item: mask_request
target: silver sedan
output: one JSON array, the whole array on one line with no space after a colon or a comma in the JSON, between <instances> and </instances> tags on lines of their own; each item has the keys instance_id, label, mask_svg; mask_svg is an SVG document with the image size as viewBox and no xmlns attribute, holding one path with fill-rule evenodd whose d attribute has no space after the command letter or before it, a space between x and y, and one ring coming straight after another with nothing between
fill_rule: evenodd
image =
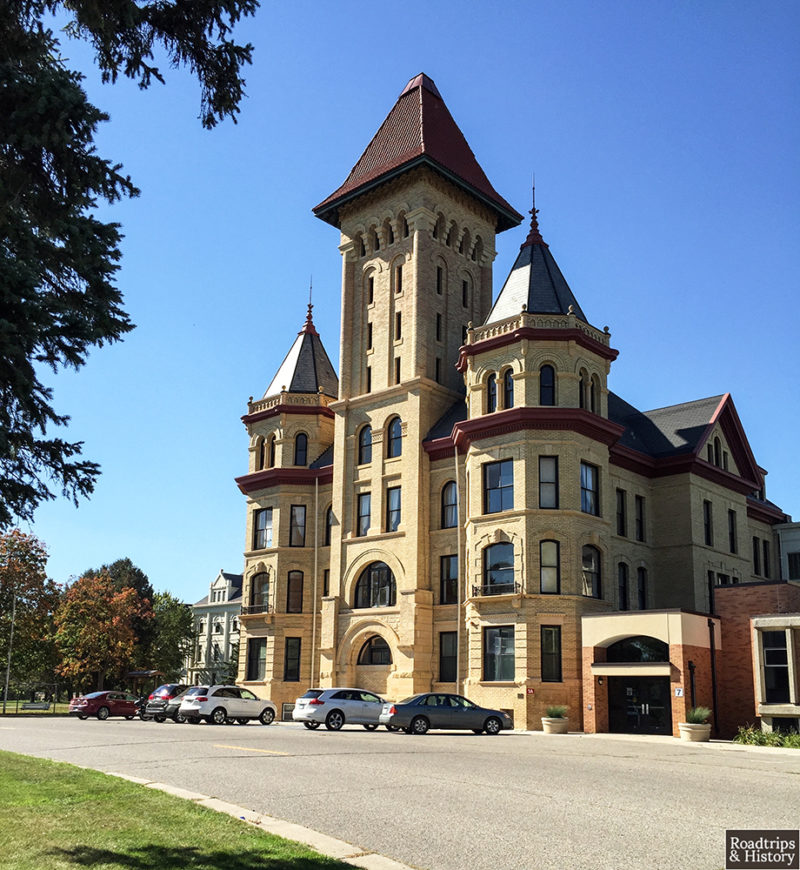
<instances>
[{"instance_id":1,"label":"silver sedan","mask_svg":"<svg viewBox=\"0 0 800 870\"><path fill-rule=\"evenodd\" d=\"M484 733L494 735L505 729L513 729L513 720L503 711L480 707L463 696L443 693L424 693L410 697L401 702L384 704L379 721L388 728L399 728L411 734L420 735L427 733L428 729L471 730L477 734Z\"/></svg>"}]
</instances>

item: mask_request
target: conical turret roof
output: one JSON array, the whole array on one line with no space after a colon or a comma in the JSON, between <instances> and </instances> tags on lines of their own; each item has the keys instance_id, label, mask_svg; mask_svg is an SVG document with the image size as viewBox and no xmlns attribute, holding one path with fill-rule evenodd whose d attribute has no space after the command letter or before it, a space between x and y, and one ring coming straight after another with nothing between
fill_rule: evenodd
<instances>
[{"instance_id":1,"label":"conical turret roof","mask_svg":"<svg viewBox=\"0 0 800 870\"><path fill-rule=\"evenodd\" d=\"M306 321L288 353L268 387L263 398L277 395L285 389L288 393L318 393L321 388L324 395L333 398L338 398L338 378L313 323L312 314L313 305L309 303Z\"/></svg>"},{"instance_id":2,"label":"conical turret roof","mask_svg":"<svg viewBox=\"0 0 800 870\"><path fill-rule=\"evenodd\" d=\"M409 81L391 111L342 185L312 211L326 222L338 225L338 207L354 197L400 173L419 165L429 165L456 184L481 200L497 214L499 231L518 225L523 218L493 187L476 159L463 134L449 112L433 80L421 73Z\"/></svg>"},{"instance_id":3,"label":"conical turret roof","mask_svg":"<svg viewBox=\"0 0 800 870\"><path fill-rule=\"evenodd\" d=\"M519 314L523 307L531 314L567 314L571 311L584 322L588 321L559 268L540 232L538 224L538 211L534 206L531 211L531 228L508 277L485 322L490 324Z\"/></svg>"}]
</instances>

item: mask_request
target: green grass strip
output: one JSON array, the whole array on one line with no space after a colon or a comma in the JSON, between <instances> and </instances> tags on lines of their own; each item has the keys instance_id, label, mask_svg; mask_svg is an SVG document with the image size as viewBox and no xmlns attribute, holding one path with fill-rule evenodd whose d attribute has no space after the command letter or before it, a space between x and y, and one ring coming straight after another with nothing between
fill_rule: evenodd
<instances>
[{"instance_id":1,"label":"green grass strip","mask_svg":"<svg viewBox=\"0 0 800 870\"><path fill-rule=\"evenodd\" d=\"M263 832L241 821L181 799L115 777L61 763L0 751L0 866L17 870L35 870L83 867L146 870L153 868L194 868L208 870L351 870L350 865L325 857L300 844Z\"/></svg>"}]
</instances>

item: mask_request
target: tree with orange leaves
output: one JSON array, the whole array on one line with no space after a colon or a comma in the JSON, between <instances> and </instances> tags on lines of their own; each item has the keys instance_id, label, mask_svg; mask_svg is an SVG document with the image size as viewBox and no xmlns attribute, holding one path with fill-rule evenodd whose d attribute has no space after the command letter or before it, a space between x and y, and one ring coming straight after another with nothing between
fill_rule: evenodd
<instances>
[{"instance_id":1,"label":"tree with orange leaves","mask_svg":"<svg viewBox=\"0 0 800 870\"><path fill-rule=\"evenodd\" d=\"M106 677L116 677L128 670L136 648L137 638L134 626L137 620L152 618L149 602L142 601L134 588L127 587L117 591L109 575L102 573L95 576L84 576L73 583L64 593L55 617L56 629L55 637L61 661L56 671L83 688L93 682L98 690L103 688Z\"/></svg>"}]
</instances>

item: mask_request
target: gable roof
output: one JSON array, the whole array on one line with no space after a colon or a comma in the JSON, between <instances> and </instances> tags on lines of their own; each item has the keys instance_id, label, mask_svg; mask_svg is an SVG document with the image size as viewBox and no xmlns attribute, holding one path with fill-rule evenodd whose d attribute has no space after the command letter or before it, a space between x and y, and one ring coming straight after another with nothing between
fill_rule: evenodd
<instances>
[{"instance_id":1,"label":"gable roof","mask_svg":"<svg viewBox=\"0 0 800 870\"><path fill-rule=\"evenodd\" d=\"M229 598L224 602L216 602L219 604L228 604L240 601L242 597L242 591L243 575L226 572L221 569L214 582L221 577L230 583L232 588ZM201 599L194 603L193 607L209 604L209 596L207 595Z\"/></svg>"},{"instance_id":2,"label":"gable roof","mask_svg":"<svg viewBox=\"0 0 800 870\"><path fill-rule=\"evenodd\" d=\"M290 393L317 393L321 387L323 394L332 398L338 398L338 378L313 323L311 314L313 306L309 303L306 321L287 355L264 393L263 398L277 395L285 389Z\"/></svg>"},{"instance_id":3,"label":"gable roof","mask_svg":"<svg viewBox=\"0 0 800 870\"><path fill-rule=\"evenodd\" d=\"M409 81L392 109L342 185L313 209L314 215L338 227L338 210L341 205L381 183L418 165L427 165L482 201L494 211L498 220L498 232L517 225L523 218L494 188L476 159L463 134L449 112L433 80L421 73Z\"/></svg>"},{"instance_id":4,"label":"gable roof","mask_svg":"<svg viewBox=\"0 0 800 870\"><path fill-rule=\"evenodd\" d=\"M487 324L518 315L524 306L526 311L533 314L569 314L571 308L575 315L584 322L588 321L540 233L538 223L538 210L534 207L531 211L531 227L528 237L521 247L519 254L485 322Z\"/></svg>"}]
</instances>

